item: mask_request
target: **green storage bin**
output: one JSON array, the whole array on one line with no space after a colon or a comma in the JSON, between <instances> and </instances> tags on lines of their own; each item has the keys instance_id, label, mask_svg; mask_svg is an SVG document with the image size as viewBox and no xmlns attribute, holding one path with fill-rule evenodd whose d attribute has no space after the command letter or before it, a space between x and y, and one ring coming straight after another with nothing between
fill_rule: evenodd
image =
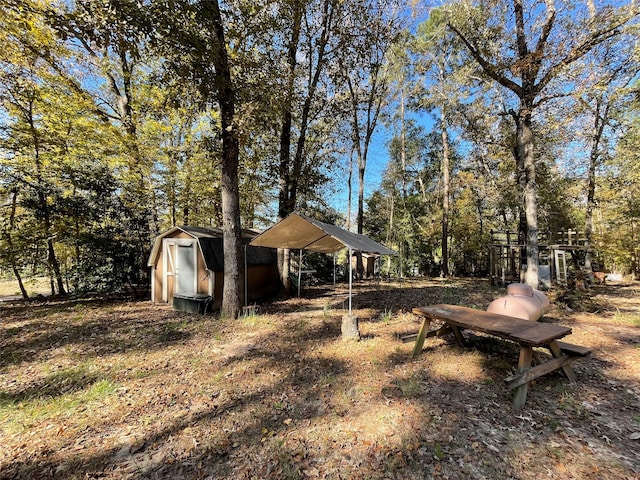
<instances>
[{"instance_id":1,"label":"green storage bin","mask_svg":"<svg viewBox=\"0 0 640 480\"><path fill-rule=\"evenodd\" d=\"M212 300L211 295L199 294L181 293L183 294L174 294L172 303L173 309L186 312L200 314L205 314Z\"/></svg>"}]
</instances>

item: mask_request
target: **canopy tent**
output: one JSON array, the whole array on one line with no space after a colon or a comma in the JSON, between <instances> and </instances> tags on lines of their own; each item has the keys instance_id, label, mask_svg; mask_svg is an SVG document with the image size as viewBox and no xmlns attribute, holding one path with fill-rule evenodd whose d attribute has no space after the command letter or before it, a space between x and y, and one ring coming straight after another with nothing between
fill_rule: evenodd
<instances>
[{"instance_id":1,"label":"canopy tent","mask_svg":"<svg viewBox=\"0 0 640 480\"><path fill-rule=\"evenodd\" d=\"M249 245L276 248L306 250L323 253L335 253L345 248L349 248L349 258L355 252L384 255L396 255L396 252L378 243L364 235L353 233L334 225L327 224L294 212L276 224L252 239ZM350 260L349 291L349 314L351 314L352 268Z\"/></svg>"}]
</instances>

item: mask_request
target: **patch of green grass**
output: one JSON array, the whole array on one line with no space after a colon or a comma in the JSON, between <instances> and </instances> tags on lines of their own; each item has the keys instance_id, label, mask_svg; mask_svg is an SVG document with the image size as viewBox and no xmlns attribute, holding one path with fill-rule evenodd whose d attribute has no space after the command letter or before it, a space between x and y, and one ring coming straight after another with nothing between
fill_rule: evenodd
<instances>
[{"instance_id":1,"label":"patch of green grass","mask_svg":"<svg viewBox=\"0 0 640 480\"><path fill-rule=\"evenodd\" d=\"M242 320L245 326L251 327L252 329L259 328L265 326L269 323L269 316L260 314L255 310L248 310L246 314L241 317Z\"/></svg>"},{"instance_id":2,"label":"patch of green grass","mask_svg":"<svg viewBox=\"0 0 640 480\"><path fill-rule=\"evenodd\" d=\"M152 371L153 370L141 369L136 369L133 374L131 378L138 379L143 379L151 377L152 375L156 375L158 374Z\"/></svg>"},{"instance_id":3,"label":"patch of green grass","mask_svg":"<svg viewBox=\"0 0 640 480\"><path fill-rule=\"evenodd\" d=\"M404 397L416 397L420 396L423 392L423 388L419 381L415 377L411 377L406 379L396 381L396 383L401 390Z\"/></svg>"},{"instance_id":4,"label":"patch of green grass","mask_svg":"<svg viewBox=\"0 0 640 480\"><path fill-rule=\"evenodd\" d=\"M324 387L328 387L333 385L336 381L336 377L334 374L330 373L328 374L322 374L318 377L318 381L317 382L319 386Z\"/></svg>"},{"instance_id":5,"label":"patch of green grass","mask_svg":"<svg viewBox=\"0 0 640 480\"><path fill-rule=\"evenodd\" d=\"M15 433L29 429L41 422L53 419L62 416L71 416L81 406L86 408L88 404L102 400L112 394L118 389L119 385L107 379L97 380L84 390L56 396L45 394L29 398L20 399L19 396L12 396L5 393L0 394L0 418L5 418L4 422L0 423L3 430Z\"/></svg>"},{"instance_id":6,"label":"patch of green grass","mask_svg":"<svg viewBox=\"0 0 640 480\"><path fill-rule=\"evenodd\" d=\"M285 480L299 480L305 478L302 472L301 462L306 454L302 451L290 450L282 439L278 438L269 439L269 445L266 449L271 453L271 457L275 459L277 466L278 478Z\"/></svg>"},{"instance_id":7,"label":"patch of green grass","mask_svg":"<svg viewBox=\"0 0 640 480\"><path fill-rule=\"evenodd\" d=\"M241 314L242 318L247 319L251 319L256 317L257 315L257 305L253 304L255 305L249 305L245 307L242 308L242 312Z\"/></svg>"},{"instance_id":8,"label":"patch of green grass","mask_svg":"<svg viewBox=\"0 0 640 480\"><path fill-rule=\"evenodd\" d=\"M434 455L436 459L440 461L444 460L445 457L445 453L442 447L439 443L436 443L434 447Z\"/></svg>"},{"instance_id":9,"label":"patch of green grass","mask_svg":"<svg viewBox=\"0 0 640 480\"><path fill-rule=\"evenodd\" d=\"M178 322L173 322L160 325L157 329L158 341L163 343L186 339L192 334L189 331L190 325L188 321L180 321Z\"/></svg>"},{"instance_id":10,"label":"patch of green grass","mask_svg":"<svg viewBox=\"0 0 640 480\"><path fill-rule=\"evenodd\" d=\"M15 393L0 392L0 406L10 403L12 403L39 398L53 398L62 396L82 390L102 379L104 376L93 364L89 363L59 370L57 370L45 366L44 372L46 376L28 387Z\"/></svg>"},{"instance_id":11,"label":"patch of green grass","mask_svg":"<svg viewBox=\"0 0 640 480\"><path fill-rule=\"evenodd\" d=\"M110 381L111 380L104 379L99 381L94 384L87 390L83 396L82 401L85 402L91 402L101 400L114 393L119 387L119 385Z\"/></svg>"},{"instance_id":12,"label":"patch of green grass","mask_svg":"<svg viewBox=\"0 0 640 480\"><path fill-rule=\"evenodd\" d=\"M382 312L380 316L380 320L385 323L388 323L391 319L393 314L392 311L385 308L384 312Z\"/></svg>"},{"instance_id":13,"label":"patch of green grass","mask_svg":"<svg viewBox=\"0 0 640 480\"><path fill-rule=\"evenodd\" d=\"M613 317L614 321L617 323L628 325L634 327L640 328L640 313L636 312L633 313L629 312L622 312L618 309L616 309L616 312Z\"/></svg>"},{"instance_id":14,"label":"patch of green grass","mask_svg":"<svg viewBox=\"0 0 640 480\"><path fill-rule=\"evenodd\" d=\"M560 425L558 421L554 418L550 417L546 420L548 425L552 430L554 430L555 431Z\"/></svg>"}]
</instances>

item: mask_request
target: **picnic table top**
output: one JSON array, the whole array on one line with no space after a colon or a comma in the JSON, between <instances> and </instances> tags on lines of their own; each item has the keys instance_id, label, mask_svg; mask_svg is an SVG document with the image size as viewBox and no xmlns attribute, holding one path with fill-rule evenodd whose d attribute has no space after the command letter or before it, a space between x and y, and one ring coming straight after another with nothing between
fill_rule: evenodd
<instances>
[{"instance_id":1,"label":"picnic table top","mask_svg":"<svg viewBox=\"0 0 640 480\"><path fill-rule=\"evenodd\" d=\"M533 346L546 346L555 340L571 334L571 328L562 326L517 318L457 305L439 304L412 308L414 313L421 316L444 321L450 325L486 333L516 342L522 345Z\"/></svg>"}]
</instances>

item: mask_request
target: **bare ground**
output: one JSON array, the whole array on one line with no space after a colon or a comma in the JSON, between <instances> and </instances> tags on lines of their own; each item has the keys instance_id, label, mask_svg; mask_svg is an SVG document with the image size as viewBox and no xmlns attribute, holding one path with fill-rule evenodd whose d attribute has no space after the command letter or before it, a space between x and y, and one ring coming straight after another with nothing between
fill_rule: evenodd
<instances>
[{"instance_id":1,"label":"bare ground","mask_svg":"<svg viewBox=\"0 0 640 480\"><path fill-rule=\"evenodd\" d=\"M574 333L566 340L596 349L591 357L574 362L579 381L571 385L558 372L541 378L530 388L526 408L514 413L504 381L517 364L518 347L486 336L470 335L467 350L446 339L427 340L423 354L411 359L412 343L401 343L400 336L418 330L420 320L408 312L415 306L437 303L453 303L484 309L493 298L504 295L504 289L492 289L484 279L410 280L401 284L357 285L353 302L363 338L358 342L340 340L340 323L348 300L344 288L308 288L301 299L277 300L257 306L257 314L237 321L188 314L145 302L106 301L95 299L0 304L0 479L214 479L319 479L639 479L640 471L640 283L595 286L586 294L549 294L553 308L543 321L570 326Z\"/></svg>"}]
</instances>

